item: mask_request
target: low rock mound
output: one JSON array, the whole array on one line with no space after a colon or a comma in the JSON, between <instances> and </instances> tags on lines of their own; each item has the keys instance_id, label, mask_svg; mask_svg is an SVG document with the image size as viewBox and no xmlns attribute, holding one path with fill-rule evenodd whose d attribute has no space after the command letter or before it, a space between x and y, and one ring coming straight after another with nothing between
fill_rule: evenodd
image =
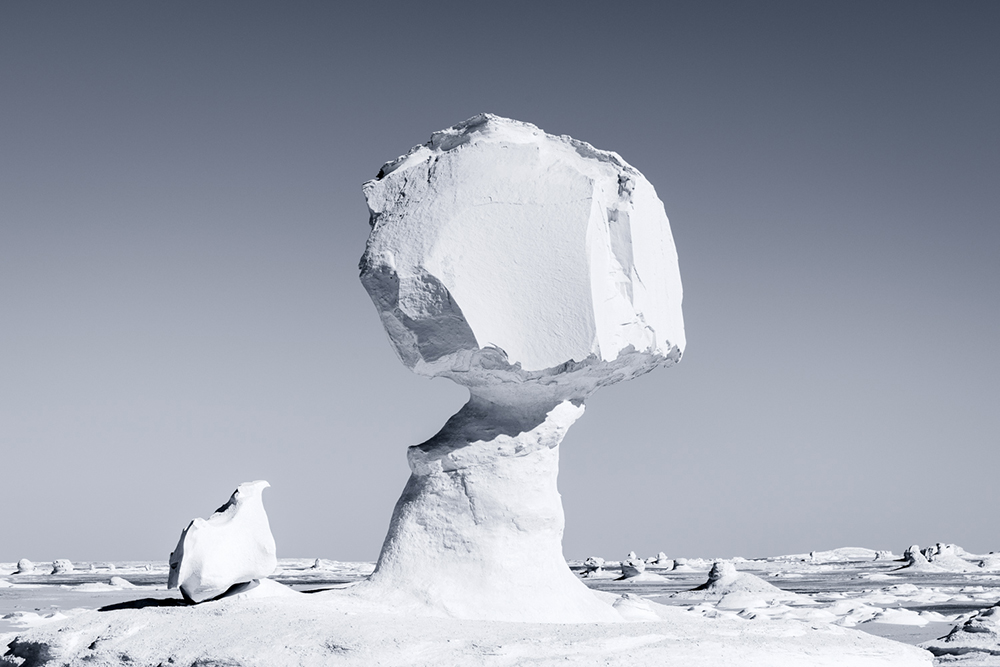
<instances>
[{"instance_id":1,"label":"low rock mound","mask_svg":"<svg viewBox=\"0 0 1000 667\"><path fill-rule=\"evenodd\" d=\"M1000 570L1000 554L995 554L991 553L983 558L979 563L979 567L991 571L996 570Z\"/></svg>"},{"instance_id":2,"label":"low rock mound","mask_svg":"<svg viewBox=\"0 0 1000 667\"><path fill-rule=\"evenodd\" d=\"M978 566L960 556L966 553L962 548L952 544L937 543L937 545L921 550L918 545L913 545L906 550L903 558L905 563L899 570L930 572L970 572L976 570Z\"/></svg>"},{"instance_id":3,"label":"low rock mound","mask_svg":"<svg viewBox=\"0 0 1000 667\"><path fill-rule=\"evenodd\" d=\"M58 559L53 562L53 568L51 574L61 574L73 572L74 568L72 562L67 559Z\"/></svg>"},{"instance_id":4,"label":"low rock mound","mask_svg":"<svg viewBox=\"0 0 1000 667\"><path fill-rule=\"evenodd\" d=\"M914 544L905 550L903 555L904 565L900 567L897 571L902 570L917 571L938 572L943 571L943 568L930 564L927 558L918 545Z\"/></svg>"},{"instance_id":5,"label":"low rock mound","mask_svg":"<svg viewBox=\"0 0 1000 667\"><path fill-rule=\"evenodd\" d=\"M654 609L652 604L639 596L629 593L624 593L613 603L613 607L627 620L636 621L655 621L660 620L658 615Z\"/></svg>"},{"instance_id":6,"label":"low rock mound","mask_svg":"<svg viewBox=\"0 0 1000 667\"><path fill-rule=\"evenodd\" d=\"M31 574L35 572L35 564L31 561L26 558L23 558L18 561L17 566L17 571L13 574Z\"/></svg>"},{"instance_id":7,"label":"low rock mound","mask_svg":"<svg viewBox=\"0 0 1000 667\"><path fill-rule=\"evenodd\" d=\"M673 560L668 558L665 552L660 551L656 557L650 559L650 564L654 564L660 567L671 568L673 567Z\"/></svg>"},{"instance_id":8,"label":"low rock mound","mask_svg":"<svg viewBox=\"0 0 1000 667\"><path fill-rule=\"evenodd\" d=\"M591 577L599 575L603 573L603 567L605 563L605 558L591 556L584 561L584 570L581 576L586 577Z\"/></svg>"},{"instance_id":9,"label":"low rock mound","mask_svg":"<svg viewBox=\"0 0 1000 667\"><path fill-rule=\"evenodd\" d=\"M621 562L622 579L627 579L636 577L645 571L646 565L645 561L637 556L634 551L629 553L628 557Z\"/></svg>"},{"instance_id":10,"label":"low rock mound","mask_svg":"<svg viewBox=\"0 0 1000 667\"><path fill-rule=\"evenodd\" d=\"M958 656L967 656L971 654L979 654L983 656L1000 656L1000 604L994 606L981 611L964 623L953 628L951 632L943 638L924 643L920 645L938 657L951 655Z\"/></svg>"},{"instance_id":11,"label":"low rock mound","mask_svg":"<svg viewBox=\"0 0 1000 667\"><path fill-rule=\"evenodd\" d=\"M678 558L673 561L672 571L677 572L695 572L699 569L693 565L689 559L682 558Z\"/></svg>"},{"instance_id":12,"label":"low rock mound","mask_svg":"<svg viewBox=\"0 0 1000 667\"><path fill-rule=\"evenodd\" d=\"M130 582L123 578L118 576L115 576L110 578L109 584L117 588L136 588L136 586Z\"/></svg>"},{"instance_id":13,"label":"low rock mound","mask_svg":"<svg viewBox=\"0 0 1000 667\"><path fill-rule=\"evenodd\" d=\"M718 599L731 594L749 594L756 598L770 600L796 600L800 598L797 594L785 591L747 572L739 572L733 563L726 561L717 561L712 567L705 583L689 591L676 593L672 597L691 599Z\"/></svg>"}]
</instances>

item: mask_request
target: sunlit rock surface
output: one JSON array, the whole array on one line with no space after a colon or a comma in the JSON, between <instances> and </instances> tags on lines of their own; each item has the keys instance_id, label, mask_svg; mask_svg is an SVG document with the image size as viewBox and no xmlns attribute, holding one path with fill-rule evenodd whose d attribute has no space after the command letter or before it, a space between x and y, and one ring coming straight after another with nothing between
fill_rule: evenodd
<instances>
[{"instance_id":1,"label":"sunlit rock surface","mask_svg":"<svg viewBox=\"0 0 1000 667\"><path fill-rule=\"evenodd\" d=\"M445 376L470 387L506 382L572 385L560 397L581 397L603 384L627 378L679 360L685 344L681 305L682 291L675 249L665 211L650 182L617 155L566 136L552 136L529 124L484 113L432 136L430 141L382 167L377 178L364 185L373 228L361 265L361 279L378 309L400 359L418 374Z\"/></svg>"},{"instance_id":2,"label":"sunlit rock surface","mask_svg":"<svg viewBox=\"0 0 1000 667\"><path fill-rule=\"evenodd\" d=\"M1000 606L994 606L979 612L961 624L956 626L945 637L922 644L936 656L964 656L969 664L984 665L1000 664Z\"/></svg>"},{"instance_id":3,"label":"sunlit rock surface","mask_svg":"<svg viewBox=\"0 0 1000 667\"><path fill-rule=\"evenodd\" d=\"M200 602L220 596L236 584L247 583L271 574L277 565L275 544L263 505L261 494L269 485L266 481L254 481L240 485L227 503L220 508L208 519L195 518L182 533L176 549L170 556L168 588L179 588L186 599L195 602Z\"/></svg>"},{"instance_id":4,"label":"sunlit rock surface","mask_svg":"<svg viewBox=\"0 0 1000 667\"><path fill-rule=\"evenodd\" d=\"M565 136L553 136L528 123L482 114L432 136L429 142L388 163L364 186L372 230L361 264L361 278L403 363L421 375L447 377L471 389L470 401L433 439L409 449L410 480L396 507L375 572L362 590L457 618L559 622L620 621L624 618L606 602L599 602L567 568L560 549L564 520L557 487L558 447L567 429L583 412L583 401L600 387L679 361L684 345L680 277L670 228L662 205L648 181L618 156Z\"/></svg>"},{"instance_id":5,"label":"sunlit rock surface","mask_svg":"<svg viewBox=\"0 0 1000 667\"><path fill-rule=\"evenodd\" d=\"M63 574L73 572L74 568L72 562L67 559L57 559L52 564L52 574Z\"/></svg>"},{"instance_id":6,"label":"sunlit rock surface","mask_svg":"<svg viewBox=\"0 0 1000 667\"><path fill-rule=\"evenodd\" d=\"M622 578L630 578L635 577L643 573L646 568L646 564L644 560L635 555L635 552L631 552L626 559L621 562L621 574Z\"/></svg>"}]
</instances>

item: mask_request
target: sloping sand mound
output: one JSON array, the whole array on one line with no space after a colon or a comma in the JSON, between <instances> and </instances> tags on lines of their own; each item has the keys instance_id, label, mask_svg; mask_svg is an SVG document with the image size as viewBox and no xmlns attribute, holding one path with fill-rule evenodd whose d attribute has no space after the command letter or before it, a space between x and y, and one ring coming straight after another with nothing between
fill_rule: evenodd
<instances>
[{"instance_id":1,"label":"sloping sand mound","mask_svg":"<svg viewBox=\"0 0 1000 667\"><path fill-rule=\"evenodd\" d=\"M801 598L804 603L809 600L791 592L785 591L747 572L739 572L731 562L719 561L714 564L705 583L689 591L676 593L673 597L696 600L708 600L721 599L724 595L739 594L741 598L751 597L757 599L793 601Z\"/></svg>"}]
</instances>

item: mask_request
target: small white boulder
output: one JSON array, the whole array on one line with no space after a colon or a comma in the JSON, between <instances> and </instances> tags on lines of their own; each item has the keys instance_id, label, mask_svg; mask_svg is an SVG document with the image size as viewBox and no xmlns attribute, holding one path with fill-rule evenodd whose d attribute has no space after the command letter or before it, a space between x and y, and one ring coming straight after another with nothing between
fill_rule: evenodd
<instances>
[{"instance_id":1,"label":"small white boulder","mask_svg":"<svg viewBox=\"0 0 1000 667\"><path fill-rule=\"evenodd\" d=\"M200 602L221 596L236 584L246 583L270 575L275 569L277 564L275 544L262 502L261 492L270 485L263 480L240 484L228 502L207 519L196 518L182 533L177 547L170 557L168 588L179 588L186 599L192 602Z\"/></svg>"}]
</instances>

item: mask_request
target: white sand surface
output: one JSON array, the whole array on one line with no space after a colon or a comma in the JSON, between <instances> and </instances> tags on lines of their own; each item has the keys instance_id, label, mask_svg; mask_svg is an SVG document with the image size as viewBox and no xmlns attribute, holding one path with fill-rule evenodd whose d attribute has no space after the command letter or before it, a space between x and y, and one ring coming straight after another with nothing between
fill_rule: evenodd
<instances>
[{"instance_id":1,"label":"white sand surface","mask_svg":"<svg viewBox=\"0 0 1000 667\"><path fill-rule=\"evenodd\" d=\"M166 563L75 564L74 573L2 576L10 585L0 589L0 652L19 635L23 652L29 644L54 647L50 664L97 664L125 664L114 650L153 667L152 655L175 657L181 667L188 667L204 655L230 656L218 664L288 664L296 656L308 656L301 664L482 664L556 664L561 650L572 664L831 664L825 656L846 650L868 651L853 634L834 634L844 628L915 645L944 636L1000 600L1000 577L984 572L899 572L892 581L879 582L879 576L900 566L892 560L821 561L774 557L734 562L739 570L751 572L797 596L782 600L733 592L715 599L695 600L669 597L673 593L690 590L706 582L707 572L660 571L648 581L614 581L619 572L583 580L609 604L628 596L614 608L633 622L650 618L650 608L663 621L580 625L464 622L380 614L356 601L353 611L332 597L370 574L374 564L315 559L282 559L273 578L300 591L331 590L327 593L291 596L298 600L231 600L188 607L177 592L166 590ZM965 632L938 649L935 665L1000 665L1000 634ZM810 661L794 663L789 654L815 641ZM942 647L977 650L959 656L943 653ZM880 644L874 659L889 646L905 657L905 646ZM632 646L629 642L654 635L666 637ZM771 651L787 662L770 663L763 657ZM747 661L726 663L730 656L747 653ZM120 577L137 588L111 584L112 577ZM968 627L978 630L991 624L979 619ZM792 645L781 647L788 632L797 637ZM63 638L79 635L70 651ZM328 640L340 648L330 651L320 648ZM256 595L283 589L265 585ZM583 573L584 564L573 560L574 572ZM422 647L408 660L406 647ZM105 606L118 611L93 612ZM11 658L3 667L20 663Z\"/></svg>"},{"instance_id":2,"label":"white sand surface","mask_svg":"<svg viewBox=\"0 0 1000 667\"><path fill-rule=\"evenodd\" d=\"M151 607L103 612L89 611L33 628L12 644L12 653L28 667L44 664L97 667L116 665L210 665L278 667L285 665L465 665L572 665L688 667L795 667L812 666L892 667L932 665L929 652L828 624L811 625L795 621L756 622L737 618L711 618L653 604L661 620L607 624L555 624L469 621L352 611L344 596L329 593L252 599L230 599L193 606Z\"/></svg>"}]
</instances>

